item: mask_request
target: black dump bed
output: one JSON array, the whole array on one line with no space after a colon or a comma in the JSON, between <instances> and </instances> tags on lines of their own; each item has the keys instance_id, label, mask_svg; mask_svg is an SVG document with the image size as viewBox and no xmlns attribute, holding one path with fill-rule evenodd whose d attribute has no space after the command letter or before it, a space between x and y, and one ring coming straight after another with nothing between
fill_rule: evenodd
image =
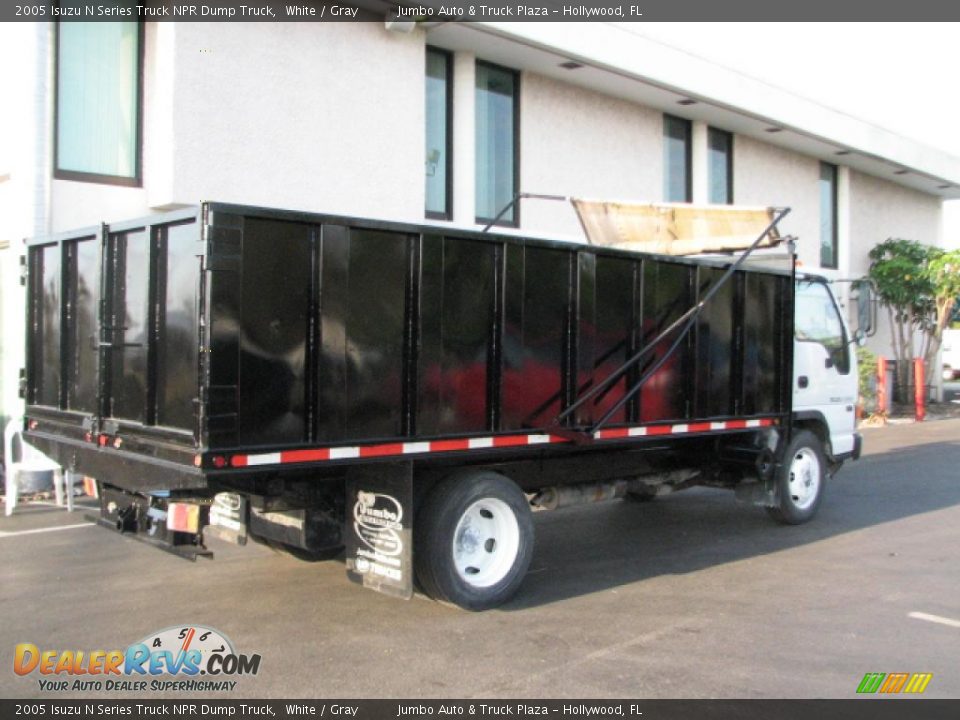
<instances>
[{"instance_id":1,"label":"black dump bed","mask_svg":"<svg viewBox=\"0 0 960 720\"><path fill-rule=\"evenodd\" d=\"M238 476L402 457L424 460L464 452L541 452L569 450L570 440L548 430L556 416L694 305L723 273L727 262L670 258L578 245L448 229L209 203L195 209L91 228L28 243L27 429L31 441L72 469L133 490L203 488L211 476ZM789 407L793 297L791 274L744 268L712 298L677 351L595 436L598 441L640 441L664 434L714 432L782 422ZM606 392L599 393L564 421L569 428L586 428L613 406L669 345L666 340Z\"/></svg>"}]
</instances>

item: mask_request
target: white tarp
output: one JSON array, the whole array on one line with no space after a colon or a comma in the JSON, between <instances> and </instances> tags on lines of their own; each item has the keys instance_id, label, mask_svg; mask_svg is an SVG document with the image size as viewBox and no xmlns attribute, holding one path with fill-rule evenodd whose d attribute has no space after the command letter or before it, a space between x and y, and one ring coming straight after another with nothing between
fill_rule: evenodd
<instances>
[{"instance_id":1,"label":"white tarp","mask_svg":"<svg viewBox=\"0 0 960 720\"><path fill-rule=\"evenodd\" d=\"M587 200L571 198L589 242L594 245L667 255L684 255L741 250L747 249L773 220L776 212L774 208L678 204L648 204ZM780 235L774 227L757 247L763 248L776 246L780 241Z\"/></svg>"}]
</instances>

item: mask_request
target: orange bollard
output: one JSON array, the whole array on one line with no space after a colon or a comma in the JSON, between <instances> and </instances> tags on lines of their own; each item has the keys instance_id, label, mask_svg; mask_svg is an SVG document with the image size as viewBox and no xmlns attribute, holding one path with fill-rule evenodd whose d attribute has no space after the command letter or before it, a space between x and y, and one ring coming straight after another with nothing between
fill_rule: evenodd
<instances>
[{"instance_id":1,"label":"orange bollard","mask_svg":"<svg viewBox=\"0 0 960 720\"><path fill-rule=\"evenodd\" d=\"M877 358L876 399L877 404L876 413L888 412L888 407L887 400L888 396L887 379L887 359L881 356Z\"/></svg>"},{"instance_id":2,"label":"orange bollard","mask_svg":"<svg viewBox=\"0 0 960 720\"><path fill-rule=\"evenodd\" d=\"M925 378L924 363L922 359L914 359L914 366L915 400L915 418L919 423L925 419L925 405L926 397Z\"/></svg>"}]
</instances>

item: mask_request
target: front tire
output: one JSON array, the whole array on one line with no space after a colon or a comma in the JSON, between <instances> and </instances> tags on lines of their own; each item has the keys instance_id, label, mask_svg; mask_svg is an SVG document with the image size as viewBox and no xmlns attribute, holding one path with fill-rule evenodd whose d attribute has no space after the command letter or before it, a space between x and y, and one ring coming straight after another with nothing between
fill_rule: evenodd
<instances>
[{"instance_id":1,"label":"front tire","mask_svg":"<svg viewBox=\"0 0 960 720\"><path fill-rule=\"evenodd\" d=\"M517 485L503 476L491 471L449 477L434 487L418 512L415 525L414 563L417 578L423 590L433 598L469 610L483 610L499 606L515 594L523 580L531 560L533 547L533 523L528 501Z\"/></svg>"},{"instance_id":2,"label":"front tire","mask_svg":"<svg viewBox=\"0 0 960 720\"><path fill-rule=\"evenodd\" d=\"M776 478L777 505L768 509L769 514L775 519L782 523L795 525L805 523L814 517L822 501L827 473L827 461L820 439L810 431L800 430L795 435L785 450Z\"/></svg>"}]
</instances>

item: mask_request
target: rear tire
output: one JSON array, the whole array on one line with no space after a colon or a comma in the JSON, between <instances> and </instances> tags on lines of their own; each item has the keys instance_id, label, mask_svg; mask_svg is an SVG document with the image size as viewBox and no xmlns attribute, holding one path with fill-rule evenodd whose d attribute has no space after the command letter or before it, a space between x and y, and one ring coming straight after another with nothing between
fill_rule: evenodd
<instances>
[{"instance_id":1,"label":"rear tire","mask_svg":"<svg viewBox=\"0 0 960 720\"><path fill-rule=\"evenodd\" d=\"M828 465L820 439L813 432L801 430L796 433L784 452L782 461L777 472L776 483L778 506L767 508L770 515L779 522L795 525L804 523L813 518L818 509L823 497Z\"/></svg>"},{"instance_id":2,"label":"rear tire","mask_svg":"<svg viewBox=\"0 0 960 720\"><path fill-rule=\"evenodd\" d=\"M421 588L434 599L474 611L488 609L501 605L516 593L528 569L532 555L534 536L531 510L526 497L515 483L497 473L482 471L448 478L434 486L418 512L415 523L414 556L415 572Z\"/></svg>"}]
</instances>

